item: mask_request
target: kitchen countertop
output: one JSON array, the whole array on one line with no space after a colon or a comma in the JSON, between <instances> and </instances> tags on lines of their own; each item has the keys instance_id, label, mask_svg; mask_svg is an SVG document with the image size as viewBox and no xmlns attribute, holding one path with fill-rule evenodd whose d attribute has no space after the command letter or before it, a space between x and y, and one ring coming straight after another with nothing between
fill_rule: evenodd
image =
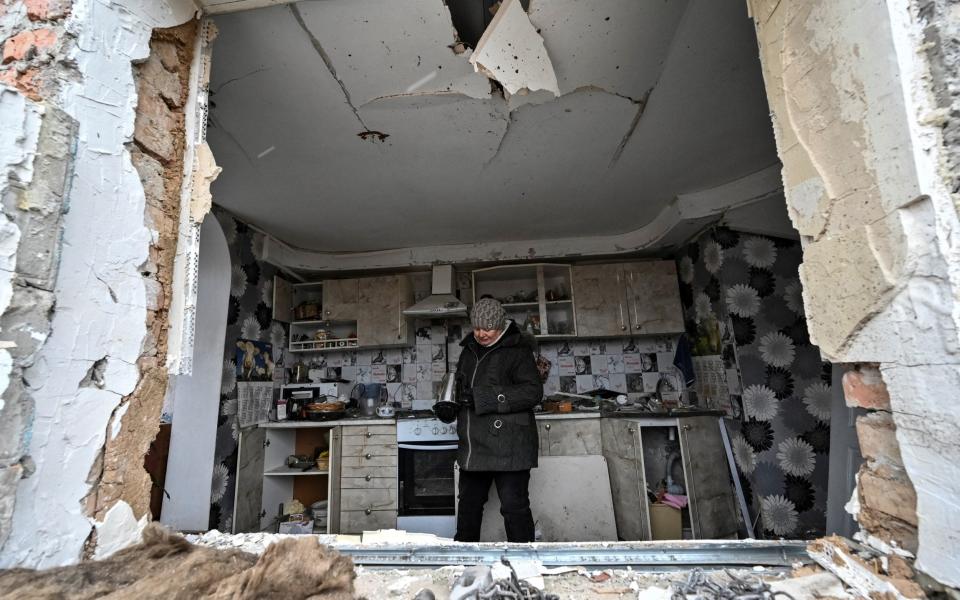
<instances>
[{"instance_id":1,"label":"kitchen countertop","mask_svg":"<svg viewBox=\"0 0 960 600\"><path fill-rule=\"evenodd\" d=\"M535 415L537 420L549 420L572 419L581 419L598 418L602 416L599 410L595 410L593 411L576 411L568 413L550 413L542 412Z\"/></svg>"}]
</instances>

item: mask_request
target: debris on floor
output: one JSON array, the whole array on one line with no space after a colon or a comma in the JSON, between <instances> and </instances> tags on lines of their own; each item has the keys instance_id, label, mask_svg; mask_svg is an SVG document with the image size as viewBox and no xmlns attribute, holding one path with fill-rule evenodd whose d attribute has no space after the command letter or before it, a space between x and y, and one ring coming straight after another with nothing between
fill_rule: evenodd
<instances>
[{"instance_id":1,"label":"debris on floor","mask_svg":"<svg viewBox=\"0 0 960 600\"><path fill-rule=\"evenodd\" d=\"M849 541L835 535L815 540L808 545L807 552L820 566L834 574L859 595L866 597L881 597L895 599L905 599L926 598L925 592L913 579L914 571L900 554L883 555L864 547L854 548Z\"/></svg>"},{"instance_id":2,"label":"debris on floor","mask_svg":"<svg viewBox=\"0 0 960 600\"><path fill-rule=\"evenodd\" d=\"M198 546L156 524L151 524L144 530L142 543L122 550L103 560L84 561L76 565L45 570L15 569L0 571L0 599L40 598L84 600L106 596L118 599L191 599L201 597L225 600L245 598L272 599L349 600L354 598L354 570L352 560L319 544L316 538L300 536L296 539L282 539L271 545L259 556L235 549L215 549Z\"/></svg>"}]
</instances>

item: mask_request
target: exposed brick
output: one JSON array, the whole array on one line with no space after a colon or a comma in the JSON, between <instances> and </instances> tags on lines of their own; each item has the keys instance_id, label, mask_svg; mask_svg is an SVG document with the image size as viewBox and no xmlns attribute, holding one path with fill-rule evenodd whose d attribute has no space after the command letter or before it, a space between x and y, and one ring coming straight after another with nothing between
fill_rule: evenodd
<instances>
[{"instance_id":1,"label":"exposed brick","mask_svg":"<svg viewBox=\"0 0 960 600\"><path fill-rule=\"evenodd\" d=\"M182 116L171 111L160 97L155 95L140 96L135 122L134 133L134 140L143 148L164 162L168 162L174 158L177 147L177 133L182 129Z\"/></svg>"},{"instance_id":2,"label":"exposed brick","mask_svg":"<svg viewBox=\"0 0 960 600\"><path fill-rule=\"evenodd\" d=\"M12 68L4 71L0 71L0 82L8 85L17 89L32 100L41 102L42 98L37 79L38 69L31 67L22 72Z\"/></svg>"},{"instance_id":3,"label":"exposed brick","mask_svg":"<svg viewBox=\"0 0 960 600\"><path fill-rule=\"evenodd\" d=\"M35 21L60 19L67 15L71 5L70 0L25 0L24 4L27 10L27 15L30 20Z\"/></svg>"},{"instance_id":4,"label":"exposed brick","mask_svg":"<svg viewBox=\"0 0 960 600\"><path fill-rule=\"evenodd\" d=\"M52 29L46 28L24 31L6 40L3 47L3 65L18 60L27 60L33 57L36 53L53 47L57 40L57 35Z\"/></svg>"},{"instance_id":5,"label":"exposed brick","mask_svg":"<svg viewBox=\"0 0 960 600\"><path fill-rule=\"evenodd\" d=\"M842 380L845 399L847 407L858 407L890 411L890 398L885 384L882 379L880 372L877 368L863 365L860 369L848 371L844 375Z\"/></svg>"},{"instance_id":6,"label":"exposed brick","mask_svg":"<svg viewBox=\"0 0 960 600\"><path fill-rule=\"evenodd\" d=\"M879 463L875 464L865 463L860 469L858 481L858 489L861 506L886 514L914 526L917 526L916 499L916 493L912 484L904 471Z\"/></svg>"},{"instance_id":7,"label":"exposed brick","mask_svg":"<svg viewBox=\"0 0 960 600\"><path fill-rule=\"evenodd\" d=\"M865 459L882 462L902 468L903 464L896 435L896 428L890 413L884 412L873 412L857 418L856 427L861 453Z\"/></svg>"},{"instance_id":8,"label":"exposed brick","mask_svg":"<svg viewBox=\"0 0 960 600\"><path fill-rule=\"evenodd\" d=\"M892 543L910 552L916 553L918 549L918 533L916 527L892 517L885 513L861 507L861 511L857 514L857 519L862 528L870 534L887 543Z\"/></svg>"}]
</instances>

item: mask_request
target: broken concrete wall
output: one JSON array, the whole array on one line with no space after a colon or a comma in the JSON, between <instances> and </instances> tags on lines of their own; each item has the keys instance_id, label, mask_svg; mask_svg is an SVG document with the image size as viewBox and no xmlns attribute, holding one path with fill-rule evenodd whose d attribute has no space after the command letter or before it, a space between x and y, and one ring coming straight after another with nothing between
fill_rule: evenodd
<instances>
[{"instance_id":1,"label":"broken concrete wall","mask_svg":"<svg viewBox=\"0 0 960 600\"><path fill-rule=\"evenodd\" d=\"M104 520L107 511L120 499L132 508L133 517L139 520L148 513L152 482L144 467L144 458L159 429L161 410L167 387L168 377L166 367L168 320L180 214L180 199L184 173L185 123L191 66L199 22L191 21L181 26L154 30L150 43L150 54L146 61L135 66L138 99L130 157L143 185L146 204L146 225L152 231L148 260L140 267L147 293L146 335L136 364L140 371L140 379L134 392L124 397L112 416L103 456L97 467L101 472L92 476L96 483L87 499L87 512L99 521Z\"/></svg>"},{"instance_id":2,"label":"broken concrete wall","mask_svg":"<svg viewBox=\"0 0 960 600\"><path fill-rule=\"evenodd\" d=\"M907 487L902 485L900 506L892 507L887 485L868 485L859 491L861 503L909 523L915 519L917 530L917 566L944 583L960 586L960 566L951 558L960 540L960 450L955 434L960 424L960 406L948 400L960 386L960 353L957 334L960 323L960 245L954 233L959 226L955 182L948 166L957 146L941 103L957 100L948 93L949 78L928 39L942 35L957 18L956 4L902 0L869 3L829 0L796 3L756 0L749 3L754 17L790 215L804 242L803 295L811 337L830 361L875 364L890 397L890 408L905 472L916 493L916 515L910 519ZM869 534L880 523L860 522ZM930 16L941 19L931 26Z\"/></svg>"},{"instance_id":3,"label":"broken concrete wall","mask_svg":"<svg viewBox=\"0 0 960 600\"><path fill-rule=\"evenodd\" d=\"M0 79L44 106L44 128L49 128L50 138L40 129L38 144L51 143L50 151L35 165L51 175L37 178L38 194L31 200L28 187L17 209L34 212L16 223L21 229L21 254L29 244L49 243L45 253L38 250L22 266L32 295L21 316L4 314L4 338L15 333L16 353L28 353L24 340L45 341L10 387L22 386L33 402L19 402L21 413L10 434L26 451L15 501L11 530L0 551L0 566L20 565L38 567L76 562L95 524L83 503L102 470L100 459L107 439L121 439L125 426L144 435L156 421L145 418L138 395L121 407L123 400L157 379L150 376L141 384L141 356L159 342L149 341L148 320L157 296L150 282L150 248L158 236L146 217L144 190L127 146L134 134L137 93L132 64L148 57L152 29L188 22L196 9L189 1L122 0L107 3L88 0L33 0L6 3L0 11L4 56ZM123 493L100 527L102 547L113 548L132 537L144 508L126 504ZM48 236L56 236L57 198L64 199L62 253ZM0 488L0 506L10 506L9 487ZM140 424L120 419L123 412L140 416ZM130 458L142 468L142 453ZM52 283L52 298L41 293Z\"/></svg>"}]
</instances>

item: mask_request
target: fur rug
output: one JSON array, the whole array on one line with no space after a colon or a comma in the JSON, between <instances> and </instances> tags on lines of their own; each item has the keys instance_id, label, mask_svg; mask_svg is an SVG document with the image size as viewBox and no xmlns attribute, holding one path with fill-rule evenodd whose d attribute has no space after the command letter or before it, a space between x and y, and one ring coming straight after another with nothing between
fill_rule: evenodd
<instances>
[{"instance_id":1,"label":"fur rug","mask_svg":"<svg viewBox=\"0 0 960 600\"><path fill-rule=\"evenodd\" d=\"M268 547L261 557L235 550L221 550L194 546L181 537L156 524L151 524L144 530L142 543L123 550L103 560L82 562L76 565L45 570L15 569L0 571L0 599L84 600L98 598L121 599L188 599L208 597L220 600L262 599L319 600L354 600L354 574L352 560L318 543L315 538L285 539Z\"/></svg>"}]
</instances>

